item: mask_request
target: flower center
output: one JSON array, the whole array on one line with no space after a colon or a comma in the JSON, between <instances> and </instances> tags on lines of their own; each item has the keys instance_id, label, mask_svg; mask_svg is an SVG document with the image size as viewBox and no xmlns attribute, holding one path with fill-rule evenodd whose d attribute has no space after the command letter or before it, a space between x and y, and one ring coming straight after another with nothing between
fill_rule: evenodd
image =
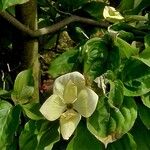
<instances>
[{"instance_id":1,"label":"flower center","mask_svg":"<svg viewBox=\"0 0 150 150\"><path fill-rule=\"evenodd\" d=\"M73 104L72 103L68 103L70 104L67 104L67 109L72 109L73 108Z\"/></svg>"}]
</instances>

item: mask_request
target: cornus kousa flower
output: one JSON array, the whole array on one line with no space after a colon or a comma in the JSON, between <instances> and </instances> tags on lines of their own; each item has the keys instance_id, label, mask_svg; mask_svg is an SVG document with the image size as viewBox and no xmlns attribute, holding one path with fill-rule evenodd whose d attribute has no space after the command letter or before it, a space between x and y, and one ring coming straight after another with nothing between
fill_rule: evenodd
<instances>
[{"instance_id":1,"label":"cornus kousa flower","mask_svg":"<svg viewBox=\"0 0 150 150\"><path fill-rule=\"evenodd\" d=\"M60 120L60 131L64 139L69 139L69 138L73 133L81 119L81 116L86 117L86 118L91 116L95 109L98 101L98 95L91 89L85 86L85 79L83 75L78 72L73 72L61 76L56 79L54 83L53 91L53 95L50 96L44 103L40 109L40 111L44 116L47 120L53 121L59 118Z\"/></svg>"},{"instance_id":2,"label":"cornus kousa flower","mask_svg":"<svg viewBox=\"0 0 150 150\"><path fill-rule=\"evenodd\" d=\"M122 20L125 18L119 13L121 12L115 11L117 10L113 7L107 6L105 6L103 11L103 15L105 19L113 23L117 22L118 21Z\"/></svg>"}]
</instances>

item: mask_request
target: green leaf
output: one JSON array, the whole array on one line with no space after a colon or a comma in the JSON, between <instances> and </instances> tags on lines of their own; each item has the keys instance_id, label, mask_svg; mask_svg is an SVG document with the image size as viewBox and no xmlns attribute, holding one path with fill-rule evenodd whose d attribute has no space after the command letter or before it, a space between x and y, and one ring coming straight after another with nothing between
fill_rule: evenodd
<instances>
[{"instance_id":1,"label":"green leaf","mask_svg":"<svg viewBox=\"0 0 150 150\"><path fill-rule=\"evenodd\" d=\"M18 4L22 4L28 2L30 0L2 0L2 2L3 10L4 10L11 6Z\"/></svg>"},{"instance_id":2,"label":"green leaf","mask_svg":"<svg viewBox=\"0 0 150 150\"><path fill-rule=\"evenodd\" d=\"M103 10L106 5L105 3L97 1L91 1L91 2L84 5L82 9L87 12L93 17L98 20L103 19Z\"/></svg>"},{"instance_id":3,"label":"green leaf","mask_svg":"<svg viewBox=\"0 0 150 150\"><path fill-rule=\"evenodd\" d=\"M139 104L138 107L139 111L139 115L141 119L141 120L145 126L146 126L149 131L150 128L150 117L149 116L150 112L150 108L147 107L141 104Z\"/></svg>"},{"instance_id":4,"label":"green leaf","mask_svg":"<svg viewBox=\"0 0 150 150\"><path fill-rule=\"evenodd\" d=\"M150 135L150 130L147 129L140 120L137 120L134 126L131 131L131 135L132 134L137 145L137 150L149 150L150 148L150 141L149 143Z\"/></svg>"},{"instance_id":5,"label":"green leaf","mask_svg":"<svg viewBox=\"0 0 150 150\"><path fill-rule=\"evenodd\" d=\"M144 43L146 48L150 47L150 34L149 34L145 36L144 39Z\"/></svg>"},{"instance_id":6,"label":"green leaf","mask_svg":"<svg viewBox=\"0 0 150 150\"><path fill-rule=\"evenodd\" d=\"M110 48L108 55L107 62L107 68L110 70L114 71L118 70L121 63L121 60L119 50L117 46L112 46L114 47Z\"/></svg>"},{"instance_id":7,"label":"green leaf","mask_svg":"<svg viewBox=\"0 0 150 150\"><path fill-rule=\"evenodd\" d=\"M62 5L61 6L64 11L71 11L80 7L84 5L84 4L88 2L88 0L76 0L78 1L71 0L67 1L69 0L58 0L58 3Z\"/></svg>"},{"instance_id":8,"label":"green leaf","mask_svg":"<svg viewBox=\"0 0 150 150\"><path fill-rule=\"evenodd\" d=\"M89 40L85 43L85 44L83 48L83 52L84 66L84 71L85 75L90 76L94 79L98 76L102 74L107 69L104 66L104 65L106 62L108 53L108 49L105 42L100 38L93 38Z\"/></svg>"},{"instance_id":9,"label":"green leaf","mask_svg":"<svg viewBox=\"0 0 150 150\"><path fill-rule=\"evenodd\" d=\"M59 56L55 59L53 59L55 60L51 62L53 63L51 63L49 68L48 71L54 78L59 76L68 72L70 72L78 65L76 64L80 62L78 62L79 51L76 49L71 49L65 52L61 55Z\"/></svg>"},{"instance_id":10,"label":"green leaf","mask_svg":"<svg viewBox=\"0 0 150 150\"><path fill-rule=\"evenodd\" d=\"M13 144L13 140L16 138L15 135L17 128L19 124L20 116L20 107L18 106L13 107L10 103L6 102L7 101L0 100L0 142L1 140L0 145L0 149L6 148L7 147Z\"/></svg>"},{"instance_id":11,"label":"green leaf","mask_svg":"<svg viewBox=\"0 0 150 150\"><path fill-rule=\"evenodd\" d=\"M115 45L119 48L120 53L123 59L124 58L128 58L132 56L137 55L138 51L137 49L129 44L125 41L118 37L116 37L114 43L115 41Z\"/></svg>"},{"instance_id":12,"label":"green leaf","mask_svg":"<svg viewBox=\"0 0 150 150\"><path fill-rule=\"evenodd\" d=\"M130 58L125 64L124 68L122 72L124 87L124 95L129 96L140 96L149 92L150 90L150 71L149 67L140 61L134 58Z\"/></svg>"},{"instance_id":13,"label":"green leaf","mask_svg":"<svg viewBox=\"0 0 150 150\"><path fill-rule=\"evenodd\" d=\"M83 123L80 123L77 128L77 129L76 133L72 139L69 143L66 150L103 150L104 148L104 146L89 132L86 127Z\"/></svg>"},{"instance_id":14,"label":"green leaf","mask_svg":"<svg viewBox=\"0 0 150 150\"><path fill-rule=\"evenodd\" d=\"M124 13L128 10L132 9L134 5L134 0L129 0L131 1L127 0L121 0L121 2L119 6L119 10Z\"/></svg>"},{"instance_id":15,"label":"green leaf","mask_svg":"<svg viewBox=\"0 0 150 150\"><path fill-rule=\"evenodd\" d=\"M33 120L37 120L44 119L42 115L39 110L41 106L39 103L29 103L31 104L21 105L24 111L27 116L28 117Z\"/></svg>"},{"instance_id":16,"label":"green leaf","mask_svg":"<svg viewBox=\"0 0 150 150\"><path fill-rule=\"evenodd\" d=\"M114 107L120 108L123 102L124 97L123 92L123 87L124 87L122 82L120 80L116 80L114 81L110 81L110 90L108 98L108 101L110 104L111 105Z\"/></svg>"},{"instance_id":17,"label":"green leaf","mask_svg":"<svg viewBox=\"0 0 150 150\"><path fill-rule=\"evenodd\" d=\"M15 80L13 92L12 91L11 97L14 102L17 103L23 104L29 102L32 98L32 96L34 92L33 82L32 71L30 70L26 70L21 72L17 75L17 76Z\"/></svg>"},{"instance_id":18,"label":"green leaf","mask_svg":"<svg viewBox=\"0 0 150 150\"><path fill-rule=\"evenodd\" d=\"M58 125L56 122L51 123L47 121L39 120L41 121L30 121L27 123L26 124L23 131L22 132L19 139L19 146L21 150L25 150L29 149L36 150L42 150L46 149L51 150L53 146L53 144L57 142L59 140Z\"/></svg>"},{"instance_id":19,"label":"green leaf","mask_svg":"<svg viewBox=\"0 0 150 150\"><path fill-rule=\"evenodd\" d=\"M146 94L141 96L141 97L143 104L149 108L150 108L150 92L149 92Z\"/></svg>"},{"instance_id":20,"label":"green leaf","mask_svg":"<svg viewBox=\"0 0 150 150\"><path fill-rule=\"evenodd\" d=\"M107 147L107 144L115 141L120 138L131 129L134 123L137 116L137 108L133 98L128 97L124 97L123 103L121 107L116 112L116 109L110 108L106 98L102 98L99 100L97 108L93 115L89 118L87 122L87 126L90 132L98 139L102 142L104 143L105 147Z\"/></svg>"},{"instance_id":21,"label":"green leaf","mask_svg":"<svg viewBox=\"0 0 150 150\"><path fill-rule=\"evenodd\" d=\"M116 141L113 143L108 145L108 146L107 150L137 150L137 146L132 135L129 133L128 133L124 135L120 140Z\"/></svg>"},{"instance_id":22,"label":"green leaf","mask_svg":"<svg viewBox=\"0 0 150 150\"><path fill-rule=\"evenodd\" d=\"M146 49L142 51L139 55L134 57L135 58L139 60L145 64L150 67L150 47L147 47Z\"/></svg>"}]
</instances>

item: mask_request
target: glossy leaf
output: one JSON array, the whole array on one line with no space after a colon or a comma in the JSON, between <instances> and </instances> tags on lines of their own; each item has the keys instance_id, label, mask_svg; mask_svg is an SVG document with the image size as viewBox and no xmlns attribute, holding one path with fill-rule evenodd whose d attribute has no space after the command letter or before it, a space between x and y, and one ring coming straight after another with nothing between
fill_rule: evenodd
<instances>
[{"instance_id":1,"label":"glossy leaf","mask_svg":"<svg viewBox=\"0 0 150 150\"><path fill-rule=\"evenodd\" d=\"M120 140L116 141L113 143L109 144L107 150L137 150L137 146L132 135L129 133L128 133L124 135Z\"/></svg>"},{"instance_id":2,"label":"glossy leaf","mask_svg":"<svg viewBox=\"0 0 150 150\"><path fill-rule=\"evenodd\" d=\"M83 123L80 123L78 126L76 133L72 139L69 143L66 150L103 150L104 148L104 147L101 142L98 141L87 129L84 125Z\"/></svg>"},{"instance_id":3,"label":"glossy leaf","mask_svg":"<svg viewBox=\"0 0 150 150\"><path fill-rule=\"evenodd\" d=\"M103 98L100 99L96 110L92 116L88 119L87 126L90 132L99 140L104 143L105 147L107 147L107 144L115 141L120 138L131 129L134 123L137 116L137 108L133 98L125 97L122 105L119 110L116 111L115 109L109 107L106 97L105 99Z\"/></svg>"},{"instance_id":4,"label":"glossy leaf","mask_svg":"<svg viewBox=\"0 0 150 150\"><path fill-rule=\"evenodd\" d=\"M29 149L36 150L47 149L51 150L53 146L53 144L59 140L58 125L56 122L50 124L49 122L45 121L35 121L29 120L31 121L27 122L25 126L23 131L21 133L19 140L19 146L21 150L25 150Z\"/></svg>"},{"instance_id":5,"label":"glossy leaf","mask_svg":"<svg viewBox=\"0 0 150 150\"><path fill-rule=\"evenodd\" d=\"M61 75L72 71L77 65L78 62L79 64L78 59L79 51L76 49L71 49L65 52L61 55L59 56L51 63L49 68L48 71L53 77L57 77Z\"/></svg>"},{"instance_id":6,"label":"glossy leaf","mask_svg":"<svg viewBox=\"0 0 150 150\"><path fill-rule=\"evenodd\" d=\"M3 10L4 10L11 6L18 4L22 4L28 2L30 0L2 0L2 6Z\"/></svg>"},{"instance_id":7,"label":"glossy leaf","mask_svg":"<svg viewBox=\"0 0 150 150\"><path fill-rule=\"evenodd\" d=\"M30 70L27 70L20 72L17 76L15 80L14 87L13 91L11 96L13 101L16 103L24 104L25 103L29 102L32 97L32 96L34 92L33 82L32 71Z\"/></svg>"},{"instance_id":8,"label":"glossy leaf","mask_svg":"<svg viewBox=\"0 0 150 150\"><path fill-rule=\"evenodd\" d=\"M88 40L85 44L83 48L83 52L84 66L84 72L85 74L90 76L94 78L95 78L101 74L103 73L106 68L104 68L104 63L105 65L106 61L108 53L108 49L105 42L100 38L93 38L89 40Z\"/></svg>"},{"instance_id":9,"label":"glossy leaf","mask_svg":"<svg viewBox=\"0 0 150 150\"><path fill-rule=\"evenodd\" d=\"M0 145L0 149L5 149L12 144L14 139L16 138L15 135L17 128L19 124L20 116L20 107L18 106L13 107L10 103L6 102L7 101L0 100L0 142L1 140Z\"/></svg>"},{"instance_id":10,"label":"glossy leaf","mask_svg":"<svg viewBox=\"0 0 150 150\"><path fill-rule=\"evenodd\" d=\"M114 107L120 108L123 102L124 97L123 92L123 84L120 80L116 80L114 81L110 81L110 90L109 94L108 101L110 104L111 105Z\"/></svg>"},{"instance_id":11,"label":"glossy leaf","mask_svg":"<svg viewBox=\"0 0 150 150\"><path fill-rule=\"evenodd\" d=\"M129 96L140 96L149 92L150 90L150 83L149 85L150 79L150 71L149 67L140 61L136 59L133 59L133 58L129 60L125 63L125 66L122 72L123 77L124 89L124 95Z\"/></svg>"},{"instance_id":12,"label":"glossy leaf","mask_svg":"<svg viewBox=\"0 0 150 150\"><path fill-rule=\"evenodd\" d=\"M129 44L125 41L118 37L117 36L115 40L115 44L119 49L120 53L123 59L124 58L130 58L128 57L133 56L137 54L138 52L138 50L134 47Z\"/></svg>"}]
</instances>

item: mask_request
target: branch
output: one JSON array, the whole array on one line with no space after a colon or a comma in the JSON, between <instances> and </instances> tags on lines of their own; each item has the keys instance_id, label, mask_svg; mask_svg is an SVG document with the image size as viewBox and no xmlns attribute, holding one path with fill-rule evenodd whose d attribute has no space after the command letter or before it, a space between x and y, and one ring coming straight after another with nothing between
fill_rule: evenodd
<instances>
[{"instance_id":1,"label":"branch","mask_svg":"<svg viewBox=\"0 0 150 150\"><path fill-rule=\"evenodd\" d=\"M57 32L59 30L69 24L75 22L79 22L87 24L94 26L100 27L102 28L106 28L110 25L109 24L108 22L100 21L102 22L94 21L94 20L82 17L73 15L69 17L68 17L61 21L50 26L39 29L34 31L30 29L17 20L17 19L8 13L3 11L0 11L0 16L2 17L9 22L15 27L19 30L31 37L33 38L40 37L40 36L48 34Z\"/></svg>"}]
</instances>

